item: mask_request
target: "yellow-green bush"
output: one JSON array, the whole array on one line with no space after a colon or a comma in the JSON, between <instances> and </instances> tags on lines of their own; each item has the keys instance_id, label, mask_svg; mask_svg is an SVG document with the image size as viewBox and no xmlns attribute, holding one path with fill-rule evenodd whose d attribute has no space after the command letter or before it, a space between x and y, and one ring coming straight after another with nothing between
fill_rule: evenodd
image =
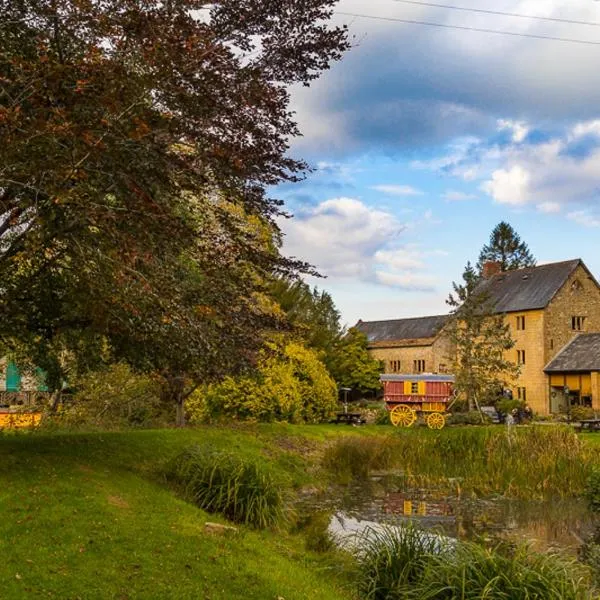
<instances>
[{"instance_id":1,"label":"yellow-green bush","mask_svg":"<svg viewBox=\"0 0 600 600\"><path fill-rule=\"evenodd\" d=\"M222 417L230 417L263 421L317 422L327 419L336 408L337 392L335 383L315 352L296 342L289 342L284 347L273 345L260 361L256 373L242 377L227 377L222 382L204 387L196 391L187 401L186 408L190 422L197 423Z\"/></svg>"}]
</instances>

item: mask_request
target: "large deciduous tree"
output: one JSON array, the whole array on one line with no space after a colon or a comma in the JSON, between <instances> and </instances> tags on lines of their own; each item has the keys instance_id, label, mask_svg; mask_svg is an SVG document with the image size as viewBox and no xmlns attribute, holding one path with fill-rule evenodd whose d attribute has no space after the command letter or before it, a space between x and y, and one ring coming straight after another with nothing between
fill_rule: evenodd
<instances>
[{"instance_id":1,"label":"large deciduous tree","mask_svg":"<svg viewBox=\"0 0 600 600\"><path fill-rule=\"evenodd\" d=\"M481 279L469 262L464 271L461 283L453 283L454 293L450 293L447 303L452 309L453 318L447 327L448 334L455 348L452 359L456 390L464 397L470 410L477 408L485 401L494 399L506 385L512 383L519 372L519 367L507 358L506 352L515 346L509 327L504 321L503 315L496 313L488 293L481 286Z\"/></svg>"},{"instance_id":2,"label":"large deciduous tree","mask_svg":"<svg viewBox=\"0 0 600 600\"><path fill-rule=\"evenodd\" d=\"M271 290L276 301L284 312L293 332L299 336L308 347L315 349L339 387L348 387L360 394L375 392L380 388L379 375L382 370L380 361L372 359L368 353L366 336L355 328L345 329L340 323L340 315L329 292L311 287L303 281L286 278L278 278L272 282Z\"/></svg>"},{"instance_id":3,"label":"large deciduous tree","mask_svg":"<svg viewBox=\"0 0 600 600\"><path fill-rule=\"evenodd\" d=\"M477 265L478 274L482 274L483 266L486 262L498 262L502 271L512 270L527 267L535 266L536 262L526 243L522 241L520 237L508 222L501 221L493 230L490 236L489 243L484 245L480 253Z\"/></svg>"},{"instance_id":4,"label":"large deciduous tree","mask_svg":"<svg viewBox=\"0 0 600 600\"><path fill-rule=\"evenodd\" d=\"M236 0L207 3L196 0L0 0L0 337L5 346L23 353L48 371L50 388L59 388L67 355L80 367L110 357L125 358L137 368L161 373L172 396L182 398L182 379L214 377L251 363L262 341L261 331L272 324L273 314L264 298L263 280L274 273L286 273L306 266L281 258L275 221L282 204L266 192L276 184L299 179L307 165L287 155L289 139L299 133L289 108L289 84L310 82L348 47L346 29L328 26L334 0Z\"/></svg>"}]
</instances>

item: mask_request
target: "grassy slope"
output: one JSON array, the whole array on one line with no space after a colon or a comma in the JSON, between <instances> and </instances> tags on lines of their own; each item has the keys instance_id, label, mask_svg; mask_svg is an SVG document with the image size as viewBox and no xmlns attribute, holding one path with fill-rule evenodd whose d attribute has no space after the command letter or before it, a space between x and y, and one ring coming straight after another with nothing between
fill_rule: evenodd
<instances>
[{"instance_id":1,"label":"grassy slope","mask_svg":"<svg viewBox=\"0 0 600 600\"><path fill-rule=\"evenodd\" d=\"M28 598L92 599L99 598L250 599L263 600L348 599L353 597L345 580L323 557L304 552L303 539L273 532L258 532L242 528L237 536L217 537L205 534L202 527L207 520L224 522L181 500L160 480L160 465L193 442L207 442L215 446L268 457L274 467L295 486L315 484L311 453L317 443L344 434L356 435L391 434L391 427L299 426L267 425L232 429L204 428L189 430L134 431L121 433L0 435L0 600ZM600 444L600 434L584 435L593 445ZM404 434L419 437L432 432L416 430Z\"/></svg>"},{"instance_id":2,"label":"grassy slope","mask_svg":"<svg viewBox=\"0 0 600 600\"><path fill-rule=\"evenodd\" d=\"M218 520L176 497L163 483L157 473L160 466L182 448L195 441L208 441L216 446L269 455L279 471L287 473L295 486L311 482L303 455L310 451L311 440L322 440L341 431L332 427L309 427L263 426L252 429L214 429L146 431L119 433L0 436L0 598L129 598L278 599L338 599L351 597L344 581L325 564L323 558L305 553L301 539L271 532L257 532L241 528L238 536L214 536L203 533L203 522Z\"/></svg>"}]
</instances>

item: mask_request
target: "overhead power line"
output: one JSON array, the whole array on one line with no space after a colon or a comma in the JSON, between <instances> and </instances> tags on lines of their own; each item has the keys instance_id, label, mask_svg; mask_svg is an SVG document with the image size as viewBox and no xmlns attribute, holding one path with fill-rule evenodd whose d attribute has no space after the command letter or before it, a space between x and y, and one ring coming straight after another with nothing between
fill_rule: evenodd
<instances>
[{"instance_id":1,"label":"overhead power line","mask_svg":"<svg viewBox=\"0 0 600 600\"><path fill-rule=\"evenodd\" d=\"M533 34L513 32L508 31L447 24L425 21L405 19L393 17L387 17L339 11L334 11L335 14L359 18L364 18L385 21L436 27L450 29L487 33L517 37L531 38L544 40L555 41L579 44L600 46L600 41L594 41L559 37Z\"/></svg>"},{"instance_id":2,"label":"overhead power line","mask_svg":"<svg viewBox=\"0 0 600 600\"><path fill-rule=\"evenodd\" d=\"M489 10L476 8L464 7L436 3L416 0L394 0L397 2L414 5L441 8L453 10L486 14L500 16L505 16L553 22L572 24L592 26L600 27L600 22L585 21L553 17L546 17L507 12Z\"/></svg>"}]
</instances>

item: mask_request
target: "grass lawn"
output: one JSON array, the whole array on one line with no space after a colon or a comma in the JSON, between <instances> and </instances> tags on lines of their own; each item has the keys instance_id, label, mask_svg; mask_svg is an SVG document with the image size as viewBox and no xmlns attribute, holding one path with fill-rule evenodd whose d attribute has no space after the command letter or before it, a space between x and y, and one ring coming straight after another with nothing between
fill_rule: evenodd
<instances>
[{"instance_id":1,"label":"grass lawn","mask_svg":"<svg viewBox=\"0 0 600 600\"><path fill-rule=\"evenodd\" d=\"M204 532L205 521L226 522L215 515L209 515L179 497L166 483L161 471L166 462L191 444L200 443L267 460L275 473L293 488L326 484L326 473L318 467L323 443L348 435L370 446L380 436L404 437L411 448L418 446L418 442L438 444L438 433L422 429L399 431L389 426L350 427L343 425L294 426L288 425L252 425L190 429L87 433L36 432L29 434L0 434L0 599L53 598L64 600L156 598L221 600L246 599L266 600L353 599L354 588L339 556L306 552L304 536L268 530L257 531L241 526L238 533L223 536ZM442 432L445 456L471 437L464 427ZM600 444L600 434L585 434L591 448Z\"/></svg>"},{"instance_id":2,"label":"grass lawn","mask_svg":"<svg viewBox=\"0 0 600 600\"><path fill-rule=\"evenodd\" d=\"M160 466L183 448L197 441L246 453L267 455L276 469L295 486L311 483L309 456L314 443L343 433L369 435L369 430L331 426L297 427L278 425L223 429L165 430L83 434L0 435L0 599L40 598L81 599L103 598L252 599L351 599L347 581L322 556L306 553L302 537L268 531L258 532L240 526L238 534L222 536L203 532L205 521L223 521L178 498L165 484L160 475Z\"/></svg>"}]
</instances>

